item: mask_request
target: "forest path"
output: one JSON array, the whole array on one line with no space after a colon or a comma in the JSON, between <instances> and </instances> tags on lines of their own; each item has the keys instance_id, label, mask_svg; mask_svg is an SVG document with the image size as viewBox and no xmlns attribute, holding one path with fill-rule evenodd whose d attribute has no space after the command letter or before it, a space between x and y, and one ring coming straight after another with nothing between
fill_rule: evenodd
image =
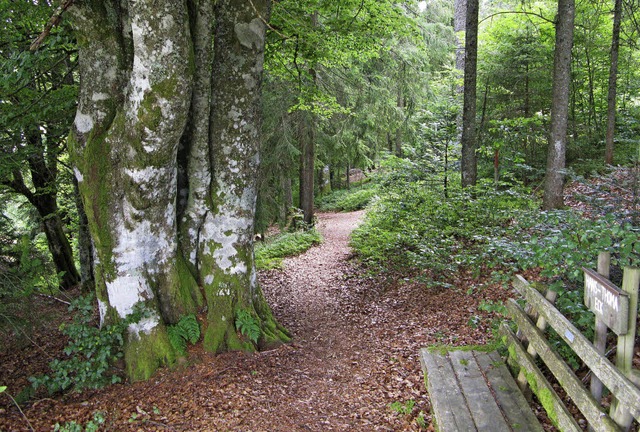
<instances>
[{"instance_id":1,"label":"forest path","mask_svg":"<svg viewBox=\"0 0 640 432\"><path fill-rule=\"evenodd\" d=\"M459 274L453 288L429 287L401 275L372 275L354 258L348 245L349 235L362 218L363 212L349 213L320 213L318 225L324 239L323 243L296 257L286 259L282 270L261 271L259 275L262 288L275 316L293 334L292 342L270 351L255 353L230 352L217 355L203 351L200 345L191 348L187 367L160 370L149 381L111 386L101 390L42 400L24 408L35 430L51 430L52 424L73 421L86 424L97 410L105 414L105 431L319 431L408 431L431 430L429 401L419 363L419 348L433 344L483 344L490 336L489 321L483 318L475 328L469 325L470 317L487 315L476 308L481 299L495 300L506 297L508 291L495 286L469 291L477 282L468 274ZM28 430L18 411L8 405L0 407L0 430Z\"/></svg>"},{"instance_id":2,"label":"forest path","mask_svg":"<svg viewBox=\"0 0 640 432\"><path fill-rule=\"evenodd\" d=\"M388 404L412 399L426 401L421 376L417 371L417 357L412 355L404 359L414 364L401 364L385 340L385 334L376 324L380 316L369 309L381 306L366 300L380 297L384 284L366 276L356 261L350 260L352 252L348 244L351 233L361 220L364 211L349 213L318 213L318 228L323 238L323 243L296 257L285 259L283 271L262 272L261 277L262 286L276 316L292 332L294 339L292 355L282 359L284 363L280 365L286 393L282 399L271 400L279 405L276 416L286 418L290 423L281 430L394 430L413 429L408 421L389 409Z\"/></svg>"}]
</instances>

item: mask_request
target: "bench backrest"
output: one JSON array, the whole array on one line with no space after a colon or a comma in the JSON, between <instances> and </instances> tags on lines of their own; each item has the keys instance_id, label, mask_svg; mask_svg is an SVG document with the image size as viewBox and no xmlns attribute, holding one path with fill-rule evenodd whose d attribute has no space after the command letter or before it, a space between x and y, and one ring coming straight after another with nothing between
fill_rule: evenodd
<instances>
[{"instance_id":1,"label":"bench backrest","mask_svg":"<svg viewBox=\"0 0 640 432\"><path fill-rule=\"evenodd\" d=\"M510 315L518 327L518 333L524 337L518 339L505 322L501 328L508 346L511 360L515 360L531 389L537 396L553 422L563 431L578 431L582 430L538 367L534 359L537 354L583 415L592 428L597 431L616 431L627 428L633 417L640 422L640 389L619 369L595 349L592 343L540 293L523 278L518 276L514 283L514 287L524 298L532 310L531 314L526 313L515 300L510 300L507 305ZM551 347L543 331L546 324L553 328L557 333L614 396L617 402L613 404L610 412L602 407L562 358ZM537 326L532 320L530 315L539 316ZM523 345L524 340L529 345L526 351ZM637 310L637 303L632 306Z\"/></svg>"}]
</instances>

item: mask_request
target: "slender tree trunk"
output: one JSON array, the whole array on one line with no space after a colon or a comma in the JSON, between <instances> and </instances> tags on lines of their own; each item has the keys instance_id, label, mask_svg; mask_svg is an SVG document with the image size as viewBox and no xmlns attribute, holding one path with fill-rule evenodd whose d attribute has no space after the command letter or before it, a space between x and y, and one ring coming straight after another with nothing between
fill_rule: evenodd
<instances>
[{"instance_id":1,"label":"slender tree trunk","mask_svg":"<svg viewBox=\"0 0 640 432\"><path fill-rule=\"evenodd\" d=\"M464 80L465 60L465 31L467 11L467 0L454 0L454 18L453 22L454 32L456 36L456 60L457 77ZM461 142L463 124L462 113L460 111L456 117L457 135L457 140ZM455 93L462 95L464 90L464 84L460 85L456 85Z\"/></svg>"},{"instance_id":2,"label":"slender tree trunk","mask_svg":"<svg viewBox=\"0 0 640 432\"><path fill-rule=\"evenodd\" d=\"M405 99L404 88L405 72L406 66L404 62L402 62L399 70L397 87L396 102L398 124L395 133L395 141L394 145L396 157L400 158L403 157L402 144L402 137L404 122L406 101Z\"/></svg>"},{"instance_id":3,"label":"slender tree trunk","mask_svg":"<svg viewBox=\"0 0 640 432\"><path fill-rule=\"evenodd\" d=\"M298 132L299 154L298 186L299 208L302 209L304 208L305 190L305 160L306 144L304 140L305 136L305 120L303 112L297 112L298 124Z\"/></svg>"},{"instance_id":4,"label":"slender tree trunk","mask_svg":"<svg viewBox=\"0 0 640 432\"><path fill-rule=\"evenodd\" d=\"M556 19L556 41L554 61L553 86L553 95L551 113L551 128L549 138L548 154L543 203L544 209L554 209L563 207L563 198L565 159L567 135L569 95L571 80L571 53L573 42L573 33L575 14L575 0L558 0L558 13Z\"/></svg>"},{"instance_id":5,"label":"slender tree trunk","mask_svg":"<svg viewBox=\"0 0 640 432\"><path fill-rule=\"evenodd\" d=\"M63 229L64 225L58 210L56 181L57 175L57 154L54 150L49 148L45 149L39 130L25 131L26 138L33 150L28 160L32 189L26 184L22 174L19 170L14 171L12 181L6 184L16 192L24 196L35 208L42 222L42 227L46 237L49 250L57 273L61 274L59 285L61 289L66 290L77 286L80 282L80 276L75 265L72 248Z\"/></svg>"},{"instance_id":6,"label":"slender tree trunk","mask_svg":"<svg viewBox=\"0 0 640 432\"><path fill-rule=\"evenodd\" d=\"M39 213L47 213L43 218L43 225L45 234L47 239L47 243L57 270L62 274L60 285L60 289L69 289L77 286L80 282L80 277L74 263L72 250L63 228L63 223L60 217L57 213L57 205L54 205L55 201L51 201L47 205L39 207Z\"/></svg>"},{"instance_id":7,"label":"slender tree trunk","mask_svg":"<svg viewBox=\"0 0 640 432\"><path fill-rule=\"evenodd\" d=\"M293 205L292 186L292 182L290 177L282 173L281 182L282 189L283 193L283 198L281 210L280 223L282 227L286 226L287 224L290 212Z\"/></svg>"},{"instance_id":8,"label":"slender tree trunk","mask_svg":"<svg viewBox=\"0 0 640 432\"><path fill-rule=\"evenodd\" d=\"M595 104L594 85L594 71L591 62L588 45L585 49L585 54L586 66L588 89L588 114L587 118L588 132L588 137L593 137L597 134L599 134Z\"/></svg>"},{"instance_id":9,"label":"slender tree trunk","mask_svg":"<svg viewBox=\"0 0 640 432\"><path fill-rule=\"evenodd\" d=\"M462 72L465 68L465 41L463 35L466 28L467 4L467 0L454 0L454 31L457 35L456 40L456 68Z\"/></svg>"},{"instance_id":10,"label":"slender tree trunk","mask_svg":"<svg viewBox=\"0 0 640 432\"><path fill-rule=\"evenodd\" d=\"M402 132L403 122L400 122L396 129L394 146L395 150L395 155L399 158L403 157L402 144ZM400 86L398 90L397 99L397 105L398 113L399 117L403 117L403 113L405 106L405 100Z\"/></svg>"},{"instance_id":11,"label":"slender tree trunk","mask_svg":"<svg viewBox=\"0 0 640 432\"><path fill-rule=\"evenodd\" d=\"M464 94L462 136L461 140L462 148L462 158L461 163L462 185L464 187L475 186L477 179L476 134L476 87L478 22L479 5L478 0L467 0L466 28L465 41Z\"/></svg>"},{"instance_id":12,"label":"slender tree trunk","mask_svg":"<svg viewBox=\"0 0 640 432\"><path fill-rule=\"evenodd\" d=\"M617 82L618 68L618 59L620 39L620 30L622 11L622 0L614 0L614 13L611 52L611 59L609 75L608 95L607 100L608 104L607 113L606 148L605 153L605 163L610 165L613 164L614 138L615 131L616 113Z\"/></svg>"},{"instance_id":13,"label":"slender tree trunk","mask_svg":"<svg viewBox=\"0 0 640 432\"><path fill-rule=\"evenodd\" d=\"M314 192L315 156L315 122L313 113L303 113L304 125L301 139L303 144L303 152L302 156L304 160L302 177L303 181L303 185L301 188L301 202L304 218L304 222L309 226L313 225L314 211Z\"/></svg>"}]
</instances>

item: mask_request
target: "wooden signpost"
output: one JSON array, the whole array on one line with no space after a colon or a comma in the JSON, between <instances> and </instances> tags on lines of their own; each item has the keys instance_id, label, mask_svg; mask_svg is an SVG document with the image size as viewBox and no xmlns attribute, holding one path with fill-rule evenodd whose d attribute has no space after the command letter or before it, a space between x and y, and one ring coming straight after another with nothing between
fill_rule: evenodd
<instances>
[{"instance_id":1,"label":"wooden signpost","mask_svg":"<svg viewBox=\"0 0 640 432\"><path fill-rule=\"evenodd\" d=\"M601 253L598 259L598 273L583 267L585 280L584 303L596 316L594 347L599 354L604 355L606 346L607 330L611 329L618 337L616 360L616 365L624 375L633 380L634 372L632 367L638 303L638 293L640 277L640 269L634 268L624 268L623 289L618 288L608 280L609 273L610 257L609 253ZM632 420L631 414L614 398L612 402L611 417L624 429L628 428ZM591 381L591 393L595 400L599 402L602 394L603 383L593 374Z\"/></svg>"},{"instance_id":2,"label":"wooden signpost","mask_svg":"<svg viewBox=\"0 0 640 432\"><path fill-rule=\"evenodd\" d=\"M595 317L605 323L607 327L620 336L627 334L628 330L629 295L618 288L607 279L601 275L589 269L583 268L585 280L584 299L585 305L597 316Z\"/></svg>"}]
</instances>

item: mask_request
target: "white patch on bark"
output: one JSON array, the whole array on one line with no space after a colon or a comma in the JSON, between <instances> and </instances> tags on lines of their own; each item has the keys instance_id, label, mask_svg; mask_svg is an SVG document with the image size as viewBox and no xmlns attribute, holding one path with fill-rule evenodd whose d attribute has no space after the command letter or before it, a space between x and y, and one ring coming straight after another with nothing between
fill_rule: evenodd
<instances>
[{"instance_id":1,"label":"white patch on bark","mask_svg":"<svg viewBox=\"0 0 640 432\"><path fill-rule=\"evenodd\" d=\"M82 174L78 168L74 166L73 170L77 181L79 183L83 182L83 178L84 179Z\"/></svg>"},{"instance_id":2,"label":"white patch on bark","mask_svg":"<svg viewBox=\"0 0 640 432\"><path fill-rule=\"evenodd\" d=\"M257 80L250 74L243 74L242 77L244 79L245 83L245 88L250 91L254 89L257 85Z\"/></svg>"},{"instance_id":3,"label":"white patch on bark","mask_svg":"<svg viewBox=\"0 0 640 432\"><path fill-rule=\"evenodd\" d=\"M160 322L157 316L151 316L153 317L142 318L139 322L131 324L128 329L129 333L135 338L140 339L140 332L148 335L158 326Z\"/></svg>"},{"instance_id":4,"label":"white patch on bark","mask_svg":"<svg viewBox=\"0 0 640 432\"><path fill-rule=\"evenodd\" d=\"M250 277L250 287L252 291L258 286L257 275L257 271L256 273L255 265L252 269Z\"/></svg>"},{"instance_id":5,"label":"white patch on bark","mask_svg":"<svg viewBox=\"0 0 640 432\"><path fill-rule=\"evenodd\" d=\"M238 252L235 245L240 243L241 239L239 233L246 231L248 226L251 226L252 220L230 212L217 215L213 217L208 217L205 226L204 239L214 242L217 246L213 252L213 256L219 268L229 274L245 274L248 270L246 264L238 259Z\"/></svg>"},{"instance_id":6,"label":"white patch on bark","mask_svg":"<svg viewBox=\"0 0 640 432\"><path fill-rule=\"evenodd\" d=\"M105 93L93 93L92 96L92 101L97 102L107 100L109 99L109 95Z\"/></svg>"},{"instance_id":7,"label":"white patch on bark","mask_svg":"<svg viewBox=\"0 0 640 432\"><path fill-rule=\"evenodd\" d=\"M138 52L144 47L144 37L145 29L135 22L132 22L131 26L134 46L137 51L134 56L131 77L130 99L133 105L131 115L136 116L138 110L146 92L151 89L150 81L149 79L150 71L148 67L148 59L141 59L140 54L146 54Z\"/></svg>"},{"instance_id":8,"label":"white patch on bark","mask_svg":"<svg viewBox=\"0 0 640 432\"><path fill-rule=\"evenodd\" d=\"M108 306L107 303L99 299L98 300L99 320L101 326L103 325L106 315Z\"/></svg>"},{"instance_id":9,"label":"white patch on bark","mask_svg":"<svg viewBox=\"0 0 640 432\"><path fill-rule=\"evenodd\" d=\"M234 160L230 160L232 161L229 161L229 170L231 173L236 174L240 173L240 169L238 167L238 162Z\"/></svg>"},{"instance_id":10,"label":"white patch on bark","mask_svg":"<svg viewBox=\"0 0 640 432\"><path fill-rule=\"evenodd\" d=\"M160 198L161 189L157 185L167 182L167 178L175 178L174 173L175 169L171 167L160 168L152 167L145 167L141 169L123 169L124 173L131 178L131 179L146 195ZM172 208L174 214L176 210Z\"/></svg>"},{"instance_id":11,"label":"white patch on bark","mask_svg":"<svg viewBox=\"0 0 640 432\"><path fill-rule=\"evenodd\" d=\"M167 15L168 16L163 17L161 24L161 29L164 31L170 31L174 24L174 21L172 17Z\"/></svg>"},{"instance_id":12,"label":"white patch on bark","mask_svg":"<svg viewBox=\"0 0 640 432\"><path fill-rule=\"evenodd\" d=\"M168 55L172 53L174 48L173 46L173 42L171 40L167 40L163 46L162 49L161 54L164 56Z\"/></svg>"},{"instance_id":13,"label":"white patch on bark","mask_svg":"<svg viewBox=\"0 0 640 432\"><path fill-rule=\"evenodd\" d=\"M560 154L562 152L563 146L563 141L561 140L556 140L554 144L556 154Z\"/></svg>"},{"instance_id":14,"label":"white patch on bark","mask_svg":"<svg viewBox=\"0 0 640 432\"><path fill-rule=\"evenodd\" d=\"M116 67L115 66L112 66L108 67L106 72L104 77L110 81L114 81L116 79L118 71ZM118 60L114 58L114 64Z\"/></svg>"},{"instance_id":15,"label":"white patch on bark","mask_svg":"<svg viewBox=\"0 0 640 432\"><path fill-rule=\"evenodd\" d=\"M261 49L264 44L264 25L261 19L255 18L249 23L237 23L234 28L236 36L241 45L249 49L250 49L255 45L256 49Z\"/></svg>"},{"instance_id":16,"label":"white patch on bark","mask_svg":"<svg viewBox=\"0 0 640 432\"><path fill-rule=\"evenodd\" d=\"M138 302L153 298L153 294L144 276L145 275L132 273L122 276L118 276L112 281L106 283L109 299L109 303L117 312L120 317L124 318L128 315L133 312L133 307Z\"/></svg>"},{"instance_id":17,"label":"white patch on bark","mask_svg":"<svg viewBox=\"0 0 640 432\"><path fill-rule=\"evenodd\" d=\"M89 133L93 129L94 125L93 118L89 115L81 113L79 110L76 113L75 121L74 121L76 128L80 133L85 134Z\"/></svg>"},{"instance_id":18,"label":"white patch on bark","mask_svg":"<svg viewBox=\"0 0 640 432\"><path fill-rule=\"evenodd\" d=\"M133 227L126 229L123 224L117 228L118 238L117 246L113 250L116 267L118 274L127 275L137 275L144 271L150 274L157 273L157 267L166 263L168 258L175 247L174 242L156 233L164 231L158 227L154 227L150 221L146 220L137 223L130 219L129 225ZM125 206L123 211L128 211L131 216L137 218L137 211L130 206Z\"/></svg>"}]
</instances>

